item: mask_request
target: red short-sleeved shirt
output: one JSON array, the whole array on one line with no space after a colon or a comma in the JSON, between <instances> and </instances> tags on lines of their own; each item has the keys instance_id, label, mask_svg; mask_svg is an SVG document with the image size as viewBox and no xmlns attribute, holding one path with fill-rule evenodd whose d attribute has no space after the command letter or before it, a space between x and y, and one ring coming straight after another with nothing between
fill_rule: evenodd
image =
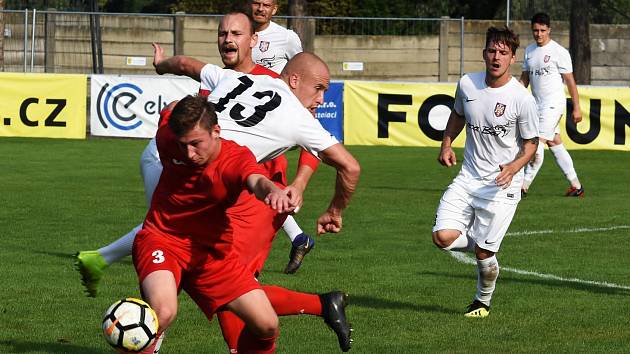
<instances>
[{"instance_id":1,"label":"red short-sleeved shirt","mask_svg":"<svg viewBox=\"0 0 630 354\"><path fill-rule=\"evenodd\" d=\"M175 136L167 125L171 113L164 113L156 137L158 149L164 169L153 196L152 203L144 223L144 228L154 233L193 239L200 244L211 247L213 251L219 254L229 252L232 239L232 233L225 213L226 209L233 205L245 187L246 178L252 174L267 175L264 167L256 163L254 156L248 149L230 141L221 139L221 150L217 158L205 166L194 166L188 162L184 153L177 144Z\"/></svg>"}]
</instances>

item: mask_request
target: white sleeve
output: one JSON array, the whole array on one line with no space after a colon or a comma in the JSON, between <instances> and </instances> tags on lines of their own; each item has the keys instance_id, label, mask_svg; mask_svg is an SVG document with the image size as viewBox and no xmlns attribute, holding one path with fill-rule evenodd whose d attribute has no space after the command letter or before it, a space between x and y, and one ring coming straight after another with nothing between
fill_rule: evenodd
<instances>
[{"instance_id":1,"label":"white sleeve","mask_svg":"<svg viewBox=\"0 0 630 354\"><path fill-rule=\"evenodd\" d=\"M312 116L308 110L304 109L298 113L298 117L295 117L298 123L294 130L295 140L300 146L314 155L318 157L318 153L326 149L335 144L339 143L337 139L324 128L319 121Z\"/></svg>"},{"instance_id":2,"label":"white sleeve","mask_svg":"<svg viewBox=\"0 0 630 354\"><path fill-rule=\"evenodd\" d=\"M294 31L288 29L287 34L287 43L286 50L287 60L291 59L294 56L299 53L303 51L301 41L299 37Z\"/></svg>"},{"instance_id":3,"label":"white sleeve","mask_svg":"<svg viewBox=\"0 0 630 354\"><path fill-rule=\"evenodd\" d=\"M223 77L225 70L215 65L211 64L206 64L202 69L200 75L201 82L201 86L208 90L213 91L217 85L220 79Z\"/></svg>"},{"instance_id":4,"label":"white sleeve","mask_svg":"<svg viewBox=\"0 0 630 354\"><path fill-rule=\"evenodd\" d=\"M539 115L535 99L528 91L525 97L522 102L521 110L520 115L518 119L518 125L521 138L526 139L530 139L539 136Z\"/></svg>"},{"instance_id":5,"label":"white sleeve","mask_svg":"<svg viewBox=\"0 0 630 354\"><path fill-rule=\"evenodd\" d=\"M572 67L572 63L571 59L570 54L565 48L560 48L558 62L557 60L558 72L561 74L571 73L573 72Z\"/></svg>"}]
</instances>

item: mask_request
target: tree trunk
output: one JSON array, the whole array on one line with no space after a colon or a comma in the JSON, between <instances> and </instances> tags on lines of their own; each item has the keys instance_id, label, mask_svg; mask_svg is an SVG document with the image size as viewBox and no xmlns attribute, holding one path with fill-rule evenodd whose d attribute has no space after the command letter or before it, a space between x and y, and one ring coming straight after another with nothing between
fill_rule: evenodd
<instances>
[{"instance_id":1,"label":"tree trunk","mask_svg":"<svg viewBox=\"0 0 630 354\"><path fill-rule=\"evenodd\" d=\"M573 62L574 75L575 79L578 84L590 84L591 80L591 64L590 33L589 29L590 21L590 9L588 0L577 0L571 2L570 25L570 52Z\"/></svg>"},{"instance_id":2,"label":"tree trunk","mask_svg":"<svg viewBox=\"0 0 630 354\"><path fill-rule=\"evenodd\" d=\"M302 46L305 51L313 52L314 48L313 41L314 43L315 27L314 20L310 20L301 18L290 18L288 22L288 27L295 31L302 41ZM306 17L307 1L305 0L289 0L288 7L289 5L289 15L296 17Z\"/></svg>"}]
</instances>

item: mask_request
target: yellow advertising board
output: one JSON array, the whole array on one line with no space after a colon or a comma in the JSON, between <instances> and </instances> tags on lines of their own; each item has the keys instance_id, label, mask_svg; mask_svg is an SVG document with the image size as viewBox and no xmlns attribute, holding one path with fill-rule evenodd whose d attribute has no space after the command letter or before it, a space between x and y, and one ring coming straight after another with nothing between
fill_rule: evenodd
<instances>
[{"instance_id":1,"label":"yellow advertising board","mask_svg":"<svg viewBox=\"0 0 630 354\"><path fill-rule=\"evenodd\" d=\"M49 74L0 73L0 136L8 137L36 137L85 139L86 129L87 75Z\"/></svg>"},{"instance_id":2,"label":"yellow advertising board","mask_svg":"<svg viewBox=\"0 0 630 354\"><path fill-rule=\"evenodd\" d=\"M441 137L453 105L456 84L424 83L394 83L359 81L346 81L344 89L344 143L350 145L423 146L440 147ZM565 145L570 149L605 149L630 151L630 88L579 86L580 102L583 121L577 125L563 117L560 122L561 134ZM456 139L454 146L462 148L465 138L463 133Z\"/></svg>"}]
</instances>

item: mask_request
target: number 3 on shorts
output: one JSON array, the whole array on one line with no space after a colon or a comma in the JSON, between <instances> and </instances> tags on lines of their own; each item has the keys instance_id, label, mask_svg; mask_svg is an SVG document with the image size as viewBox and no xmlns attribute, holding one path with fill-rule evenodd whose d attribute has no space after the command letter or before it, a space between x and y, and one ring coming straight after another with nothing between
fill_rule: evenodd
<instances>
[{"instance_id":1,"label":"number 3 on shorts","mask_svg":"<svg viewBox=\"0 0 630 354\"><path fill-rule=\"evenodd\" d=\"M165 260L164 254L162 250L154 250L156 251L152 252L152 256L155 258L152 261L153 263L158 264L163 263Z\"/></svg>"}]
</instances>

